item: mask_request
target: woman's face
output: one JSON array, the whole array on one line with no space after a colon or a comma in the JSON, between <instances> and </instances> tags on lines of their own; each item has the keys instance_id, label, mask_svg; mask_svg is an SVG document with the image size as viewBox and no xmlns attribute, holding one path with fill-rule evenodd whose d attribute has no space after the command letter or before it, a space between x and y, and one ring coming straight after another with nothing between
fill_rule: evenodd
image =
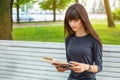
<instances>
[{"instance_id":1,"label":"woman's face","mask_svg":"<svg viewBox=\"0 0 120 80\"><path fill-rule=\"evenodd\" d=\"M81 30L82 27L83 29L82 23L80 19L76 19L74 20L69 20L68 22L73 31L75 31L76 32Z\"/></svg>"}]
</instances>

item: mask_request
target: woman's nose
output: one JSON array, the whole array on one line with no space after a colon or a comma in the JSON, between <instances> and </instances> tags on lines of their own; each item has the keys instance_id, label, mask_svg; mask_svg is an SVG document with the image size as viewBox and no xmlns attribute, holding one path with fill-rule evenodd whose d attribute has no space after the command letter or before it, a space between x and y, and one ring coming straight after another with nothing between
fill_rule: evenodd
<instances>
[{"instance_id":1,"label":"woman's nose","mask_svg":"<svg viewBox=\"0 0 120 80\"><path fill-rule=\"evenodd\" d=\"M71 21L71 25L74 25L75 24L74 21Z\"/></svg>"}]
</instances>

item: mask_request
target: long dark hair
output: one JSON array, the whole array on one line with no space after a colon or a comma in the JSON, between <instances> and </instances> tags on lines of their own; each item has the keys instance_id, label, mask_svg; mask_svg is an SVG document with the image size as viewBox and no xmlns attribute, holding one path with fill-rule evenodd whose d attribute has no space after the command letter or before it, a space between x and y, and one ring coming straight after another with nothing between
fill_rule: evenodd
<instances>
[{"instance_id":1,"label":"long dark hair","mask_svg":"<svg viewBox=\"0 0 120 80\"><path fill-rule=\"evenodd\" d=\"M93 28L89 20L88 15L84 7L80 4L74 4L70 6L67 10L65 15L64 24L64 29L65 37L69 36L75 33L70 26L68 22L70 20L81 19L81 20L86 32L92 36L102 45L102 43L99 37Z\"/></svg>"}]
</instances>

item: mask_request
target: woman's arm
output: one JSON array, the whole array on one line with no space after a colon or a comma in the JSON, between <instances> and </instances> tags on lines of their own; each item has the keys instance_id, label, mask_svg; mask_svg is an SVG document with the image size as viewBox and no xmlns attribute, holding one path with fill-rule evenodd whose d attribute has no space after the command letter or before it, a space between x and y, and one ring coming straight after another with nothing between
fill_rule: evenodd
<instances>
[{"instance_id":1,"label":"woman's arm","mask_svg":"<svg viewBox=\"0 0 120 80\"><path fill-rule=\"evenodd\" d=\"M69 68L75 72L80 73L86 71L93 72L94 73L98 72L98 67L95 65L91 65L77 62L71 61L70 63L72 67Z\"/></svg>"},{"instance_id":2,"label":"woman's arm","mask_svg":"<svg viewBox=\"0 0 120 80\"><path fill-rule=\"evenodd\" d=\"M95 65L89 65L89 67L88 71L90 72L97 73L98 71L98 67Z\"/></svg>"}]
</instances>

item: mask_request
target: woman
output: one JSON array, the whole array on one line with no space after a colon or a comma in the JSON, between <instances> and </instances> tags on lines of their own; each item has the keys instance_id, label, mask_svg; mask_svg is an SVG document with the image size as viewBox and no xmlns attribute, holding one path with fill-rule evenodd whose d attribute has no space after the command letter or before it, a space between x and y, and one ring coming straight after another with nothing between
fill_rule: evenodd
<instances>
[{"instance_id":1,"label":"woman","mask_svg":"<svg viewBox=\"0 0 120 80\"><path fill-rule=\"evenodd\" d=\"M64 27L66 39L65 44L66 42L66 54L67 60L70 64L70 67L60 67L62 66L58 64L54 64L56 67L57 71L62 72L64 72L66 70L71 70L71 72L68 78L68 80L96 80L96 76L95 75L96 73L101 71L102 69L102 45L101 41L99 37L95 31L92 27L91 23L90 22L86 11L84 7L80 4L74 4L67 9L64 21Z\"/></svg>"}]
</instances>

